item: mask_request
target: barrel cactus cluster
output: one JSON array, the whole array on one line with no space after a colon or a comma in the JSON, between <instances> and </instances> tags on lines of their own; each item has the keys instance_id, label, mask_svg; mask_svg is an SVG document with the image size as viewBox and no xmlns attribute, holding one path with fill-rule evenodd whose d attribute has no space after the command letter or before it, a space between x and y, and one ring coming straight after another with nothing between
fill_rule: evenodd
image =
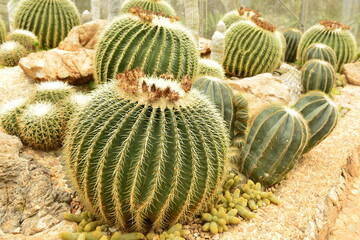
<instances>
[{"instance_id":1,"label":"barrel cactus cluster","mask_svg":"<svg viewBox=\"0 0 360 240\"><path fill-rule=\"evenodd\" d=\"M177 16L175 11L172 6L165 1L163 0L126 0L121 7L120 12L123 13L128 13L130 12L132 8L140 7L147 11L154 12L159 12L163 13L168 16L172 17L176 17Z\"/></svg>"},{"instance_id":2,"label":"barrel cactus cluster","mask_svg":"<svg viewBox=\"0 0 360 240\"><path fill-rule=\"evenodd\" d=\"M289 63L294 63L296 60L297 55L297 51L300 40L302 36L302 32L299 30L294 28L290 28L292 29L289 29L284 32L284 36L286 40L286 44L285 61Z\"/></svg>"}]
</instances>

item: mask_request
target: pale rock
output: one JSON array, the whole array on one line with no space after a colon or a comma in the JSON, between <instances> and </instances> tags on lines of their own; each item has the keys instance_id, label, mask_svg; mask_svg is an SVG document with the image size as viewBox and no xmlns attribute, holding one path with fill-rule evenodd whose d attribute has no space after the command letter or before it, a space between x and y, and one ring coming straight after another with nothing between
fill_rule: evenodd
<instances>
[{"instance_id":1,"label":"pale rock","mask_svg":"<svg viewBox=\"0 0 360 240\"><path fill-rule=\"evenodd\" d=\"M347 79L347 81L351 84L355 85L360 86L360 62L356 62L354 63L344 64L343 66L345 75Z\"/></svg>"}]
</instances>

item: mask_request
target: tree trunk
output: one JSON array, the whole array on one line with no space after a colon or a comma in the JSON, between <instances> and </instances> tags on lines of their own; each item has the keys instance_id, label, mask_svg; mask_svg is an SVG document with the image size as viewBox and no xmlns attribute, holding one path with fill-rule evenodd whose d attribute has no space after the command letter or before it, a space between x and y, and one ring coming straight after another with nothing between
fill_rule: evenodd
<instances>
[{"instance_id":1,"label":"tree trunk","mask_svg":"<svg viewBox=\"0 0 360 240\"><path fill-rule=\"evenodd\" d=\"M121 6L123 1L121 0L108 0L108 19L111 20L117 16L119 15L120 8Z\"/></svg>"},{"instance_id":2,"label":"tree trunk","mask_svg":"<svg viewBox=\"0 0 360 240\"><path fill-rule=\"evenodd\" d=\"M101 1L99 0L91 0L91 9L92 19L94 20L96 19L100 19L101 17Z\"/></svg>"},{"instance_id":3,"label":"tree trunk","mask_svg":"<svg viewBox=\"0 0 360 240\"><path fill-rule=\"evenodd\" d=\"M9 31L9 19L7 7L7 0L0 0L0 16L4 22L8 31Z\"/></svg>"},{"instance_id":4,"label":"tree trunk","mask_svg":"<svg viewBox=\"0 0 360 240\"><path fill-rule=\"evenodd\" d=\"M198 45L199 39L200 17L199 12L199 0L186 0L184 1L185 13L185 18L187 27L191 29L194 34L196 40Z\"/></svg>"}]
</instances>

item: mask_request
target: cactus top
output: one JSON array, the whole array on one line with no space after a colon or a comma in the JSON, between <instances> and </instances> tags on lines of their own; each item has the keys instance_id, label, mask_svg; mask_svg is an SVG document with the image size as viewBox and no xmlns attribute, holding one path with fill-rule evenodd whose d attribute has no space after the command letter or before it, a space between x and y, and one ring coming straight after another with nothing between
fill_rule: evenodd
<instances>
[{"instance_id":1,"label":"cactus top","mask_svg":"<svg viewBox=\"0 0 360 240\"><path fill-rule=\"evenodd\" d=\"M248 17L250 19L254 16L261 17L261 14L257 11L250 8L240 7L240 9L238 9L238 12L240 16Z\"/></svg>"},{"instance_id":2,"label":"cactus top","mask_svg":"<svg viewBox=\"0 0 360 240\"><path fill-rule=\"evenodd\" d=\"M12 31L11 30L11 34L21 34L26 35L31 37L36 38L36 35L34 33L27 30L20 29L16 29Z\"/></svg>"},{"instance_id":3,"label":"cactus top","mask_svg":"<svg viewBox=\"0 0 360 240\"><path fill-rule=\"evenodd\" d=\"M0 115L5 114L12 111L17 108L23 105L28 100L25 98L18 98L7 102L3 105L1 106L0 111Z\"/></svg>"},{"instance_id":4,"label":"cactus top","mask_svg":"<svg viewBox=\"0 0 360 240\"><path fill-rule=\"evenodd\" d=\"M326 29L330 31L335 30L349 30L350 28L351 27L344 24L334 21L320 21L320 25L324 26Z\"/></svg>"},{"instance_id":5,"label":"cactus top","mask_svg":"<svg viewBox=\"0 0 360 240\"><path fill-rule=\"evenodd\" d=\"M37 91L43 91L60 90L68 90L72 89L72 87L66 83L59 81L49 81L47 82L43 82L37 85Z\"/></svg>"},{"instance_id":6,"label":"cactus top","mask_svg":"<svg viewBox=\"0 0 360 240\"><path fill-rule=\"evenodd\" d=\"M253 15L255 16L251 17L251 21L257 25L257 26L269 31L274 32L276 31L276 27L272 25L258 16L259 15Z\"/></svg>"},{"instance_id":7,"label":"cactus top","mask_svg":"<svg viewBox=\"0 0 360 240\"><path fill-rule=\"evenodd\" d=\"M138 6L139 7L133 7L129 9L129 13L130 13L139 17L143 22L147 22L152 23L156 25L164 26L169 27L173 25L169 24L170 23L177 22L181 19L178 16L174 17L167 15L161 12L153 12L144 10L142 7Z\"/></svg>"},{"instance_id":8,"label":"cactus top","mask_svg":"<svg viewBox=\"0 0 360 240\"><path fill-rule=\"evenodd\" d=\"M0 46L0 50L5 51L12 51L18 47L21 46L21 45L14 41L8 41L6 42L1 45Z\"/></svg>"},{"instance_id":9,"label":"cactus top","mask_svg":"<svg viewBox=\"0 0 360 240\"><path fill-rule=\"evenodd\" d=\"M31 113L34 116L41 117L49 114L50 113L51 113L55 106L54 104L47 102L37 102L39 103L35 103L27 106L27 112Z\"/></svg>"}]
</instances>

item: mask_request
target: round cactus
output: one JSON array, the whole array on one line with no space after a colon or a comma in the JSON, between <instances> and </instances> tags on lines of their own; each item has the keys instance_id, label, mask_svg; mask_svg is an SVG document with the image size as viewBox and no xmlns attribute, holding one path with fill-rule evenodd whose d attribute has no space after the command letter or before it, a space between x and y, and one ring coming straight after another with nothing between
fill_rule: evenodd
<instances>
[{"instance_id":1,"label":"round cactus","mask_svg":"<svg viewBox=\"0 0 360 240\"><path fill-rule=\"evenodd\" d=\"M6 27L4 22L1 17L0 15L0 44L1 44L5 41L6 31Z\"/></svg>"},{"instance_id":2,"label":"round cactus","mask_svg":"<svg viewBox=\"0 0 360 240\"><path fill-rule=\"evenodd\" d=\"M147 11L154 12L159 12L163 13L168 16L175 17L177 16L175 11L170 4L162 0L126 0L121 7L120 12L123 13L128 13L132 10L130 9L133 8L140 7Z\"/></svg>"},{"instance_id":3,"label":"round cactus","mask_svg":"<svg viewBox=\"0 0 360 240\"><path fill-rule=\"evenodd\" d=\"M80 24L80 15L73 1L69 0L24 0L19 3L17 9L15 16L14 23L15 28L27 30L33 32L38 37L40 46L43 48L55 48L67 35L72 28Z\"/></svg>"},{"instance_id":4,"label":"round cactus","mask_svg":"<svg viewBox=\"0 0 360 240\"><path fill-rule=\"evenodd\" d=\"M282 52L281 57L281 61L285 61L285 56L287 44L286 46L286 39L283 34L279 31L275 31L275 33L279 40L280 40Z\"/></svg>"},{"instance_id":5,"label":"round cactus","mask_svg":"<svg viewBox=\"0 0 360 240\"><path fill-rule=\"evenodd\" d=\"M307 123L309 127L309 139L307 144L304 150L304 153L309 152L312 148L316 146L323 140L332 132L336 125L338 121L338 115L339 115L336 104L325 94L319 91L312 91L302 96L295 104L293 108L302 114Z\"/></svg>"},{"instance_id":6,"label":"round cactus","mask_svg":"<svg viewBox=\"0 0 360 240\"><path fill-rule=\"evenodd\" d=\"M281 43L275 33L275 28L266 22L256 17L252 17L252 21L241 21L232 25L225 33L225 59L223 65L226 73L230 75L241 77L247 77L256 75L262 73L275 71L280 61L282 52L281 47Z\"/></svg>"},{"instance_id":7,"label":"round cactus","mask_svg":"<svg viewBox=\"0 0 360 240\"><path fill-rule=\"evenodd\" d=\"M33 148L47 151L49 150L53 150L61 146L64 130L65 118L61 108L57 107L55 104L47 102L38 102L33 104L27 105L23 112L19 117L18 121L19 125L19 134L20 138L24 144L29 146Z\"/></svg>"},{"instance_id":8,"label":"round cactus","mask_svg":"<svg viewBox=\"0 0 360 240\"><path fill-rule=\"evenodd\" d=\"M35 51L36 47L37 43L38 45L38 40L36 36L31 32L26 30L18 29L11 31L8 36L8 40L17 42L23 46L29 51Z\"/></svg>"},{"instance_id":9,"label":"round cactus","mask_svg":"<svg viewBox=\"0 0 360 240\"><path fill-rule=\"evenodd\" d=\"M198 64L198 68L196 76L209 76L222 79L223 78L225 78L225 74L222 65L221 66L218 62L208 59L200 59Z\"/></svg>"},{"instance_id":10,"label":"round cactus","mask_svg":"<svg viewBox=\"0 0 360 240\"><path fill-rule=\"evenodd\" d=\"M48 81L50 82L43 82L37 85L36 91L33 97L32 101L46 101L54 103L56 103L61 100L62 100L71 95L75 91L73 87L68 84L64 82L58 81L52 81L54 82Z\"/></svg>"},{"instance_id":11,"label":"round cactus","mask_svg":"<svg viewBox=\"0 0 360 240\"><path fill-rule=\"evenodd\" d=\"M327 62L322 60L318 60L314 59L306 62L302 68L301 73L301 79L303 87L305 93L311 90L319 90L328 93L332 90L336 77L336 73L334 69L331 64Z\"/></svg>"},{"instance_id":12,"label":"round cactus","mask_svg":"<svg viewBox=\"0 0 360 240\"><path fill-rule=\"evenodd\" d=\"M78 108L87 104L90 100L90 96L85 94L77 93L75 93L64 99L61 103L61 105L64 109L64 113L66 117L66 121L70 120L70 118L72 115L76 110Z\"/></svg>"},{"instance_id":13,"label":"round cactus","mask_svg":"<svg viewBox=\"0 0 360 240\"><path fill-rule=\"evenodd\" d=\"M300 30L293 28L292 28L285 31L284 36L286 40L286 44L285 61L289 63L294 63L296 60L296 56L298 48L299 43L302 36L302 32Z\"/></svg>"},{"instance_id":14,"label":"round cactus","mask_svg":"<svg viewBox=\"0 0 360 240\"><path fill-rule=\"evenodd\" d=\"M0 45L0 65L11 67L18 65L20 59L28 54L28 52L23 46L16 42L12 41L8 41Z\"/></svg>"},{"instance_id":15,"label":"round cactus","mask_svg":"<svg viewBox=\"0 0 360 240\"><path fill-rule=\"evenodd\" d=\"M239 21L247 20L251 20L252 17L255 16L261 17L261 14L255 10L248 8L241 7L240 9L229 12L226 14L224 16L221 20L225 23L226 28L228 28L233 24Z\"/></svg>"},{"instance_id":16,"label":"round cactus","mask_svg":"<svg viewBox=\"0 0 360 240\"><path fill-rule=\"evenodd\" d=\"M25 106L27 99L23 98L19 98L8 102L3 105L0 110L0 121L2 126L6 132L7 133L11 135L18 135L19 128L18 123L18 118L21 114Z\"/></svg>"},{"instance_id":17,"label":"round cactus","mask_svg":"<svg viewBox=\"0 0 360 240\"><path fill-rule=\"evenodd\" d=\"M145 77L141 71L136 70L118 74L117 80L101 86L91 94L91 101L85 106L79 108L70 122L65 141L65 149L66 163L74 184L85 206L104 221L115 224L121 229L144 231L152 227L157 228L168 226L192 216L202 208L207 206L220 190L228 161L227 156L229 142L227 129L222 117L213 104L197 90L191 88L191 81L184 77L181 84L156 77Z\"/></svg>"},{"instance_id":18,"label":"round cactus","mask_svg":"<svg viewBox=\"0 0 360 240\"><path fill-rule=\"evenodd\" d=\"M337 64L337 59L335 53L332 48L324 44L316 43L315 44L311 44L306 50L303 55L302 60L304 62L300 63L303 64L309 60L313 59L317 59L326 61L330 63L335 69Z\"/></svg>"},{"instance_id":19,"label":"round cactus","mask_svg":"<svg viewBox=\"0 0 360 240\"><path fill-rule=\"evenodd\" d=\"M340 71L342 69L342 65L353 61L355 57L356 51L356 41L354 35L349 31L350 27L343 24L331 21L321 21L319 25L316 25L307 30L302 37L299 44L297 55L298 60L301 62L304 55L304 53L309 46L314 43L322 43L327 45L331 47L334 51L337 57L338 63L336 71Z\"/></svg>"},{"instance_id":20,"label":"round cactus","mask_svg":"<svg viewBox=\"0 0 360 240\"><path fill-rule=\"evenodd\" d=\"M308 128L306 122L300 113L291 108L280 106L270 106L265 108L258 114L254 120L247 137L246 142L241 154L241 159L239 168L242 173L249 177L252 181L259 182L265 186L270 186L280 182L285 176L294 166L297 160L301 155L307 143L308 137Z\"/></svg>"},{"instance_id":21,"label":"round cactus","mask_svg":"<svg viewBox=\"0 0 360 240\"><path fill-rule=\"evenodd\" d=\"M104 33L99 42L96 50L95 61L95 83L98 84L106 82L110 79L114 79L117 73L120 73L130 69L141 68L148 75L159 76L163 74L167 74L172 75L179 80L186 75L192 78L196 74L199 56L195 41L189 31L173 18L165 17L160 14L153 14L138 8L133 14L126 14L122 15L110 25Z\"/></svg>"}]
</instances>

